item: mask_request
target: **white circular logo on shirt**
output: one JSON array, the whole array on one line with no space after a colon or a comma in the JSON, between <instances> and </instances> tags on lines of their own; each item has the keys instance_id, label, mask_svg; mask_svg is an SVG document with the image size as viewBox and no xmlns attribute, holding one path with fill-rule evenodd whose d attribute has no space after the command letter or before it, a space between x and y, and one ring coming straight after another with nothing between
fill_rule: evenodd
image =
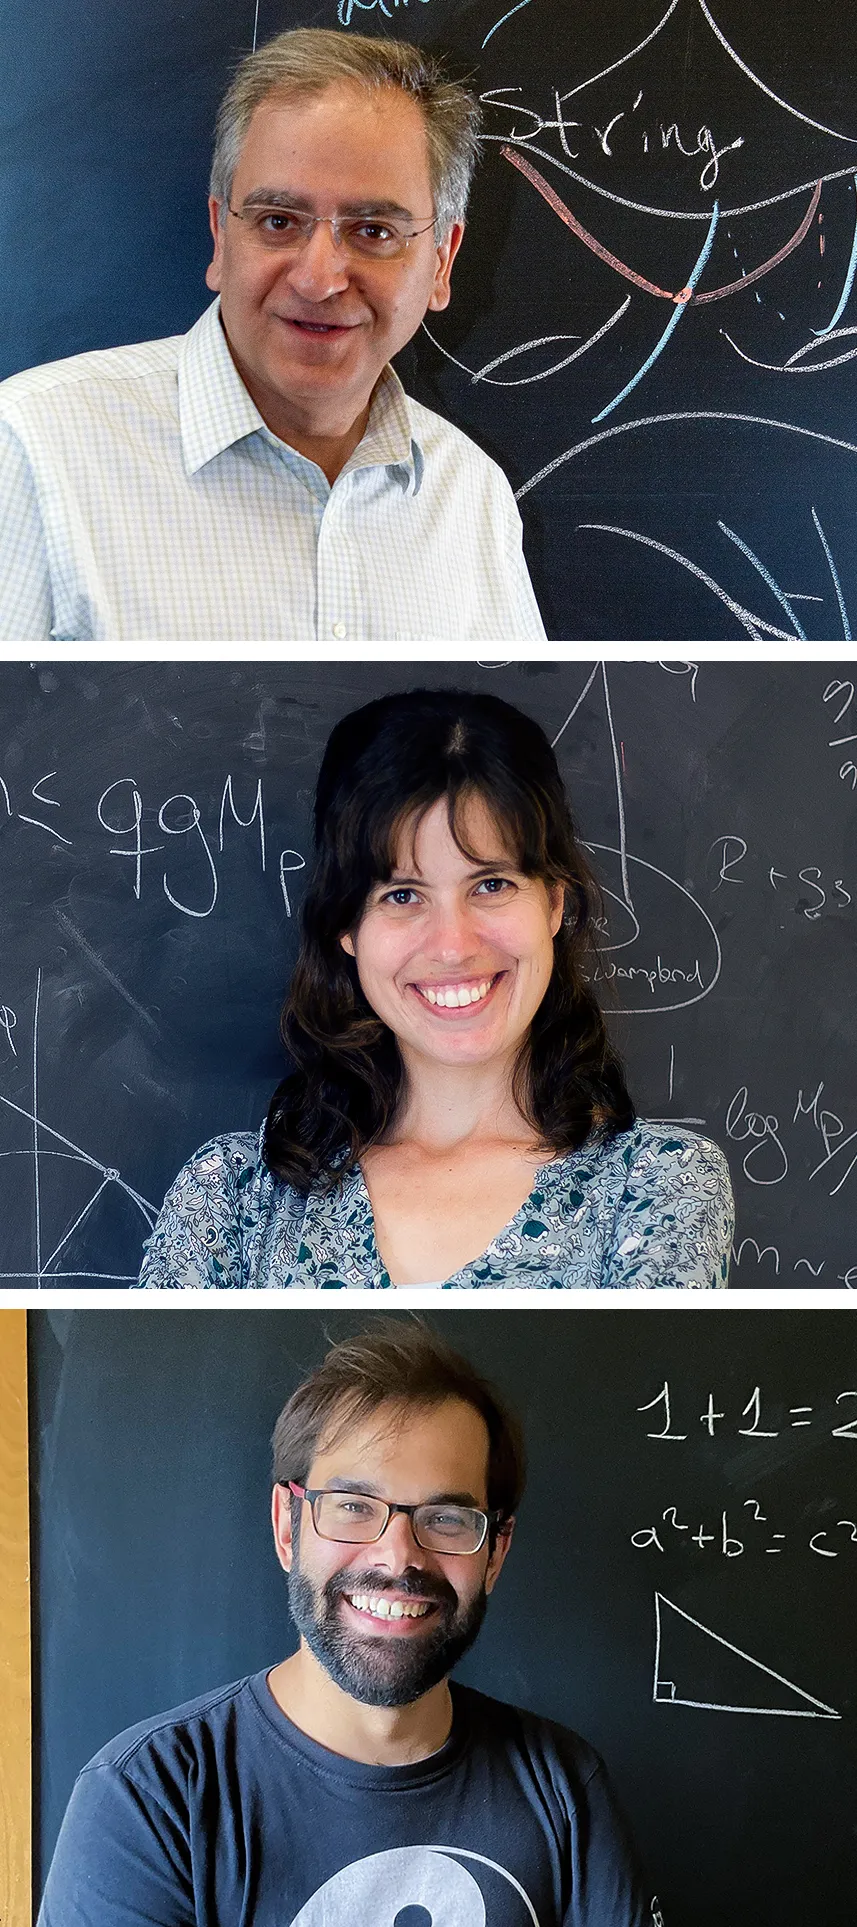
<instances>
[{"instance_id":1,"label":"white circular logo on shirt","mask_svg":"<svg viewBox=\"0 0 857 1927\"><path fill-rule=\"evenodd\" d=\"M540 1927L538 1917L522 1886L504 1869L486 1857L461 1849L430 1846L396 1848L369 1856L343 1868L310 1898L294 1919L290 1927L487 1927L486 1905L476 1878L461 1862L466 1859L491 1869L516 1890L522 1901L521 1920L531 1927Z\"/></svg>"}]
</instances>

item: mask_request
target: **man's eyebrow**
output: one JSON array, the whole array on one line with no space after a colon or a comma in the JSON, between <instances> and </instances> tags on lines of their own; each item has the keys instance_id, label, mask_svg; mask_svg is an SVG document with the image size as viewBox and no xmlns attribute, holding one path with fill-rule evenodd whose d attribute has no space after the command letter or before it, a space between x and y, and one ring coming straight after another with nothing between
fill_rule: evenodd
<instances>
[{"instance_id":1,"label":"man's eyebrow","mask_svg":"<svg viewBox=\"0 0 857 1927\"><path fill-rule=\"evenodd\" d=\"M311 214L315 212L307 196L291 189L259 187L246 194L242 205L246 208L259 206L288 209L297 212ZM410 220L415 218L410 209L388 200L341 203L335 213L342 218L355 219L376 217L399 218Z\"/></svg>"}]
</instances>

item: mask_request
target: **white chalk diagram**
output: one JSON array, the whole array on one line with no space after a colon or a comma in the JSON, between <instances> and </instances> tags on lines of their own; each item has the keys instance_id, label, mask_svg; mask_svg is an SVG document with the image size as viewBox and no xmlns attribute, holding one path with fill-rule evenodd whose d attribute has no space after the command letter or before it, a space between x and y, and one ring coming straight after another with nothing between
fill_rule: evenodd
<instances>
[{"instance_id":1,"label":"white chalk diagram","mask_svg":"<svg viewBox=\"0 0 857 1927\"><path fill-rule=\"evenodd\" d=\"M655 1705L681 1706L699 1710L776 1717L839 1720L842 1714L683 1610L659 1591L655 1593L655 1647L652 1700ZM701 1688L694 1689L694 1664L698 1665L697 1680L717 1675L720 1657L724 1697L701 1697ZM694 1630L683 1638L684 1656L669 1652L670 1645L676 1646L676 1620ZM723 1651L731 1657L722 1662ZM757 1703L765 1697L769 1703Z\"/></svg>"},{"instance_id":2,"label":"white chalk diagram","mask_svg":"<svg viewBox=\"0 0 857 1927\"><path fill-rule=\"evenodd\" d=\"M623 1015L655 1015L687 1008L709 996L720 976L723 954L714 924L699 902L683 884L647 860L635 856L629 848L622 768L624 744L617 734L606 663L597 663L589 674L580 693L553 740L552 747L557 751L568 728L597 684L610 741L611 779L616 797L617 844L605 845L584 839L584 847L594 854L604 897L609 905L611 920L617 926L601 947L604 960L623 958L622 967L629 967L623 955L637 945L647 925L653 921L652 905L664 904L671 919L670 940L676 944L672 923L677 911L681 913L680 940L690 935L691 944L704 952L705 968L700 984L688 995L689 986L681 982L648 994L648 1002L636 1003L631 989L628 1002L622 1001ZM635 900L646 900L646 910L635 908Z\"/></svg>"},{"instance_id":3,"label":"white chalk diagram","mask_svg":"<svg viewBox=\"0 0 857 1927\"><path fill-rule=\"evenodd\" d=\"M122 1177L118 1169L110 1167L66 1135L40 1113L39 1058L42 981L40 968L37 974L33 1019L31 1105L21 1105L0 1092L0 1106L10 1129L15 1118L27 1142L0 1150L0 1160L22 1157L31 1169L32 1222L34 1231L35 1267L31 1270L0 1270L0 1283L35 1285L37 1289L74 1283L119 1284L136 1282L137 1275L67 1268L67 1253L79 1228L93 1224L98 1207L118 1191L142 1219L147 1233L153 1228L158 1209L133 1189ZM50 1215L55 1218L58 1192L65 1196L67 1186L51 1182L58 1172L65 1177L69 1163L78 1167L77 1175L85 1174L84 1203L77 1196L71 1208L64 1202L51 1239L45 1236L49 1202L54 1208ZM9 1209L5 1213L4 1245L9 1233Z\"/></svg>"},{"instance_id":4,"label":"white chalk diagram","mask_svg":"<svg viewBox=\"0 0 857 1927\"><path fill-rule=\"evenodd\" d=\"M621 342L624 318L647 307L654 316L651 348L631 377L592 413L592 429L538 468L517 491L520 500L568 465L621 437L647 438L705 428L772 437L773 448L798 436L806 446L857 456L857 442L790 419L776 408L771 414L705 406L648 413L600 427L636 391L671 344L678 327L691 328L701 306L717 301L738 318L718 331L732 358L792 392L857 357L857 325L842 325L857 276L857 134L809 116L778 93L727 39L705 0L672 0L650 34L609 65L564 89L553 87L553 104L540 113L513 83L482 93L487 123L485 136L565 226L573 263L584 247L614 273L618 283L631 288L583 339L576 332L541 334L506 348L475 369L451 354L433 329L423 328L435 347L470 383L517 388L554 379L573 363L589 356L597 384L615 379L603 354ZM571 163L577 156L567 136L588 104L587 93L608 83L638 89L634 104L599 127L600 155L614 162L613 125L632 119L644 96L646 77L677 41L689 47L699 22L716 43L729 80L750 103L762 101L784 138L768 142L775 153L791 128L812 136L818 164L809 179L786 178L777 191L730 205L718 199L714 188L721 159L745 145L743 134L715 155L714 143L696 150L715 178L694 207L652 203L621 192ZM820 635L853 635L835 554L815 505L806 503L806 529L818 557L818 572L798 588L784 587L742 532L716 516L711 524L717 574L671 542L643 529L595 519L578 522L577 532L597 540L656 551L664 560L668 579L676 569L692 577L733 615L739 631L756 640L807 640L810 615L796 604L819 604ZM749 303L767 326L786 325L777 271L790 257L802 265L807 301L816 298L826 242L825 194L847 193L853 232L848 260L830 295L821 326L797 316L798 345L781 355L756 353L753 328L745 326ZM575 192L594 197L596 228L615 210L635 218L644 258L654 253L651 228L666 238L687 230L690 242L680 287L663 286L626 263L582 222L568 200ZM773 248L752 235L794 201L801 218L785 222ZM526 8L534 26L538 0L520 0L497 19L482 41L483 48ZM729 560L739 572L735 594L719 578ZM561 352L534 372L511 373L511 367L543 362L546 349ZM761 609L748 606L749 583L766 592ZM731 262L710 286L714 262L726 252ZM491 132L491 117L506 116L504 132ZM675 126L677 149L691 159Z\"/></svg>"}]
</instances>

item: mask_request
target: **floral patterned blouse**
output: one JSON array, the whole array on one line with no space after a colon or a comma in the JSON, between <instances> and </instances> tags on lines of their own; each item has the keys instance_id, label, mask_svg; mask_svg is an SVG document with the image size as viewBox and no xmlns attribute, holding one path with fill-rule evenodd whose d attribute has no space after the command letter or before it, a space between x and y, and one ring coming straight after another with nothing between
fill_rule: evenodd
<instances>
[{"instance_id":1,"label":"floral patterned blouse","mask_svg":"<svg viewBox=\"0 0 857 1927\"><path fill-rule=\"evenodd\" d=\"M537 1172L531 1195L480 1256L453 1274L441 1288L720 1287L727 1285L734 1219L728 1167L718 1146L684 1129L638 1120L631 1129L607 1139L594 1135L575 1152L546 1162ZM391 1281L377 1249L371 1203L359 1166L350 1169L335 1189L302 1194L271 1174L262 1158L262 1134L239 1132L212 1139L187 1162L170 1188L146 1250L139 1285L150 1288L391 1288Z\"/></svg>"}]
</instances>

